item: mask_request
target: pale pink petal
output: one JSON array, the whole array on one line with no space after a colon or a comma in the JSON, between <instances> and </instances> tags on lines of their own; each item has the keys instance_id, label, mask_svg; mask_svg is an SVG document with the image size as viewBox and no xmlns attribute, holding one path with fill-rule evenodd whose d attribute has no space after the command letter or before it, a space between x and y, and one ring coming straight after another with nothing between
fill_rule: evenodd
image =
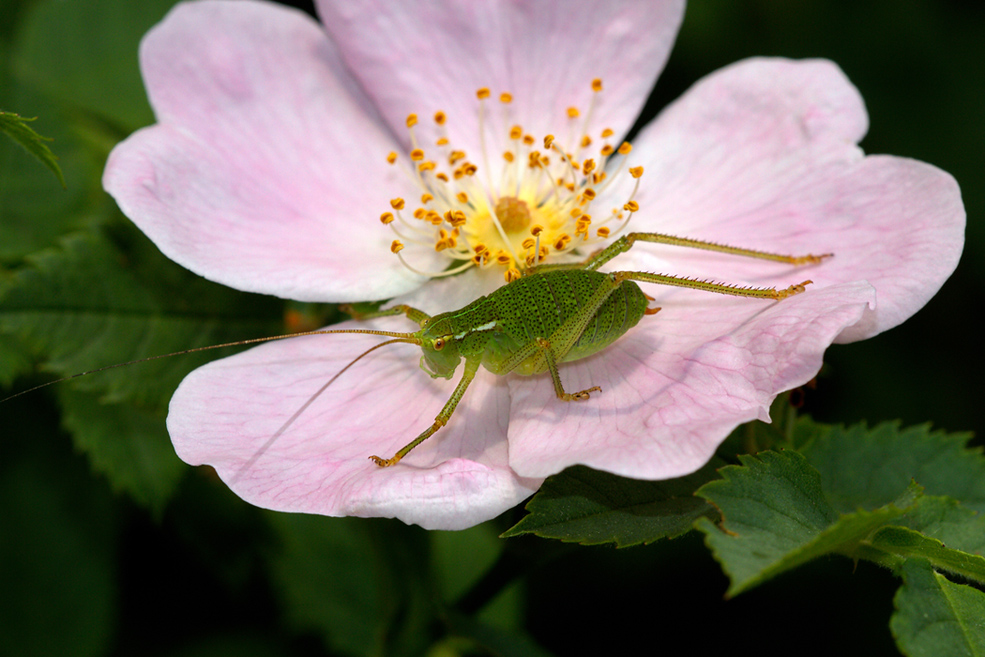
<instances>
[{"instance_id":1,"label":"pale pink petal","mask_svg":"<svg viewBox=\"0 0 985 657\"><path fill-rule=\"evenodd\" d=\"M354 356L385 338L360 335L325 335L290 339L267 344L199 368L184 380L171 401L168 428L179 457L191 464L210 464L237 495L255 505L276 510L338 516L344 515L394 517L432 529L461 529L494 517L519 502L539 487L541 479L520 479L509 469L506 435L510 404L505 381L481 370L449 424L393 467L381 469L369 460L369 455L390 456L430 425L454 390L457 380L432 379L419 367L420 349L408 344L388 345L356 364L313 402L272 444L266 444L298 409ZM403 330L413 323L394 318L372 322L340 324L340 328L381 328Z\"/></svg>"},{"instance_id":2,"label":"pale pink petal","mask_svg":"<svg viewBox=\"0 0 985 657\"><path fill-rule=\"evenodd\" d=\"M517 123L539 138L551 132L562 138L570 123L565 110L573 106L586 112L592 99L591 81L602 77L604 88L592 112L592 125L611 127L617 135L625 133L635 120L667 58L683 16L684 0L621 0L602 3L586 1L558 2L554 0L475 2L440 0L425 3L361 2L333 2L321 0L316 3L327 30L338 44L345 59L398 134L405 134L404 119L412 111L428 119L437 109L447 113L451 142L466 149L479 164L476 90L485 86L492 91L492 124L506 128ZM513 93L514 102L503 110L497 100L501 92Z\"/></svg>"},{"instance_id":3,"label":"pale pink petal","mask_svg":"<svg viewBox=\"0 0 985 657\"><path fill-rule=\"evenodd\" d=\"M392 197L416 194L408 179L384 160L396 144L340 63L335 50L320 26L303 13L271 4L246 0L234 2L207 1L179 5L145 37L141 47L141 68L159 123L134 134L111 152L103 183L125 212L169 257L205 277L241 289L301 300L346 301L384 298L416 288L424 279L408 272L388 250L394 235L377 221ZM411 257L425 268L436 262L433 250L423 250Z\"/></svg>"},{"instance_id":4,"label":"pale pink petal","mask_svg":"<svg viewBox=\"0 0 985 657\"><path fill-rule=\"evenodd\" d=\"M958 186L948 174L922 162L888 156L864 156L856 145L868 125L861 97L832 62L755 59L734 64L701 80L637 138L633 155L646 169L638 198L642 209L633 219L634 230L654 230L782 253L835 253L834 259L790 275L810 277L817 287L865 279L877 289L877 302L855 326L847 327L837 341L860 340L897 325L922 307L952 272L962 251L965 216ZM734 282L759 282L773 265L734 257L709 269L712 257L694 252L652 249L666 258L668 273L703 276Z\"/></svg>"},{"instance_id":5,"label":"pale pink petal","mask_svg":"<svg viewBox=\"0 0 985 657\"><path fill-rule=\"evenodd\" d=\"M647 288L663 309L654 317L644 317L638 326L599 355L560 366L561 381L569 392L597 385L603 389L584 402L557 401L549 376L511 377L510 463L516 472L528 476L543 476L577 463L631 477L657 479L682 476L704 465L732 429L755 418L768 421L768 406L778 393L804 383L817 375L825 349L839 332L858 321L874 294L865 282L818 289L778 302L725 298L689 291L656 292Z\"/></svg>"}]
</instances>

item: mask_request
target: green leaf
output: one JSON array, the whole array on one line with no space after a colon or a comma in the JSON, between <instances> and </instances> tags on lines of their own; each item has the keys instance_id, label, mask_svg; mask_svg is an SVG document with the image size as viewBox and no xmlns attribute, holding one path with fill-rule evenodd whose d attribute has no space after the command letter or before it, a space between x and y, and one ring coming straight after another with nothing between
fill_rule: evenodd
<instances>
[{"instance_id":1,"label":"green leaf","mask_svg":"<svg viewBox=\"0 0 985 657\"><path fill-rule=\"evenodd\" d=\"M357 655L422 655L430 639L425 628L434 621L429 586L429 557L426 534L422 530L387 521L269 513L268 518L281 540L281 549L272 559L273 579L280 592L289 621L299 629L317 631L330 649Z\"/></svg>"},{"instance_id":2,"label":"green leaf","mask_svg":"<svg viewBox=\"0 0 985 657\"><path fill-rule=\"evenodd\" d=\"M689 476L663 481L641 481L620 477L581 466L575 466L547 479L539 491L525 506L529 514L502 536L509 537L530 533L538 536L587 545L613 543L620 547L650 543L659 539L677 536L689 530L698 517L714 515L714 509L701 499L694 497L694 490L716 477L715 467L722 463L716 460Z\"/></svg>"},{"instance_id":3,"label":"green leaf","mask_svg":"<svg viewBox=\"0 0 985 657\"><path fill-rule=\"evenodd\" d=\"M706 534L706 543L731 579L728 595L734 595L759 583L781 571L784 558L803 550L836 520L836 515L824 498L819 475L799 453L789 452L764 452L757 457L741 456L742 466L728 466L720 470L723 479L706 484L696 493L716 506L722 515L721 530L706 518L699 519L696 526ZM804 562L805 558L790 558L786 568Z\"/></svg>"},{"instance_id":4,"label":"green leaf","mask_svg":"<svg viewBox=\"0 0 985 657\"><path fill-rule=\"evenodd\" d=\"M948 434L942 431L931 431L928 424L901 429L898 423L883 423L871 429L862 424L850 427L815 425L803 420L799 431L814 433L813 438L801 451L820 473L825 496L837 511L848 512L861 508L873 509L893 501L913 479L923 487L927 495L952 497L971 509L985 513L985 460L980 449L969 449L965 446L972 435L967 433Z\"/></svg>"},{"instance_id":5,"label":"green leaf","mask_svg":"<svg viewBox=\"0 0 985 657\"><path fill-rule=\"evenodd\" d=\"M63 239L60 248L46 250L29 258L30 266L18 271L0 301L0 332L13 333L37 352L46 354L45 368L63 377L98 368L211 344L275 333L279 323L261 318L275 313L280 304L271 299L238 293L195 277L166 259L141 237L136 247L122 251L99 233L78 233ZM131 400L154 408L163 408L178 383L192 368L219 356L224 352L209 352L151 361L133 367L117 368L72 382L78 389L107 391L103 401Z\"/></svg>"},{"instance_id":6,"label":"green leaf","mask_svg":"<svg viewBox=\"0 0 985 657\"><path fill-rule=\"evenodd\" d=\"M117 561L115 542L118 530L113 499L104 485L91 479L87 465L67 448L67 442L59 438L49 405L14 414L9 406L0 408L0 424L3 428L3 439L0 443L0 518L2 522L0 549L0 654L28 657L53 655L94 656L110 654L120 587L116 577Z\"/></svg>"},{"instance_id":7,"label":"green leaf","mask_svg":"<svg viewBox=\"0 0 985 657\"><path fill-rule=\"evenodd\" d=\"M73 433L76 446L87 453L94 469L108 477L114 490L123 491L159 516L182 476L188 470L175 454L160 414L147 412L132 406L117 404L101 404L93 395L62 388L59 395L64 411L63 420L65 427Z\"/></svg>"},{"instance_id":8,"label":"green leaf","mask_svg":"<svg viewBox=\"0 0 985 657\"><path fill-rule=\"evenodd\" d=\"M914 530L903 527L891 526L877 530L869 540L870 547L909 559L916 557L924 559L937 568L972 579L985 584L985 557L946 547L941 541L926 536Z\"/></svg>"},{"instance_id":9,"label":"green leaf","mask_svg":"<svg viewBox=\"0 0 985 657\"><path fill-rule=\"evenodd\" d=\"M63 112L56 109L48 98L27 86L15 83L9 88L0 88L0 105L39 108L44 112L44 133L56 141L60 167L68 184L68 189L60 188L57 181L43 167L31 165L25 158L21 148L8 139L0 138L0 261L18 263L26 255L49 246L59 237L73 230L106 222L113 215L111 199L101 190L100 179L106 155L94 154L81 144Z\"/></svg>"},{"instance_id":10,"label":"green leaf","mask_svg":"<svg viewBox=\"0 0 985 657\"><path fill-rule=\"evenodd\" d=\"M43 137L33 130L27 123L37 118L25 118L13 113L0 111L0 132L4 132L52 171L58 179L63 188L66 187L65 179L59 166L56 157L45 142L52 139Z\"/></svg>"},{"instance_id":11,"label":"green leaf","mask_svg":"<svg viewBox=\"0 0 985 657\"><path fill-rule=\"evenodd\" d=\"M448 655L473 654L466 649L479 646L483 654L491 654L500 657L550 657L550 653L540 646L524 633L504 630L479 620L454 611L449 611L446 618L451 634L455 637L460 637L468 640L465 650L457 649L455 645L449 646ZM435 650L428 654L435 656L445 654ZM453 639L448 642L457 641L462 639Z\"/></svg>"},{"instance_id":12,"label":"green leaf","mask_svg":"<svg viewBox=\"0 0 985 657\"><path fill-rule=\"evenodd\" d=\"M935 566L985 583L985 559L977 554L985 544L985 522L977 512L967 509L951 498L925 495L922 487L911 481L893 501L871 510L859 508L851 513L838 513L828 501L824 478L803 455L790 451L781 453L765 452L757 458L741 457L743 466L731 466L721 469L723 480L711 482L697 492L717 507L723 516L720 529L704 517L696 525L706 536L706 543L731 579L728 595L735 595L810 560L829 554L842 554L855 560L866 559L896 570L909 558L926 558ZM874 497L870 494L859 496L870 502Z\"/></svg>"},{"instance_id":13,"label":"green leaf","mask_svg":"<svg viewBox=\"0 0 985 657\"><path fill-rule=\"evenodd\" d=\"M14 54L14 70L23 80L28 80L63 105L81 113L89 113L118 126L125 133L154 121L141 80L138 65L138 47L141 37L175 4L174 0L77 0L67 3L56 0L42 0L29 10L24 20L18 49Z\"/></svg>"},{"instance_id":14,"label":"green leaf","mask_svg":"<svg viewBox=\"0 0 985 657\"><path fill-rule=\"evenodd\" d=\"M929 563L921 559L911 559L904 566L902 571L904 582L894 600L896 610L890 622L890 628L902 652L909 657L930 657L985 656L985 593L969 586L954 583L934 572Z\"/></svg>"},{"instance_id":15,"label":"green leaf","mask_svg":"<svg viewBox=\"0 0 985 657\"><path fill-rule=\"evenodd\" d=\"M277 322L263 321L254 315L281 305L252 295L244 295L201 280L166 259L142 237L123 249L98 233L79 233L64 239L61 248L47 250L29 258L30 265L18 271L5 287L0 304L0 332L15 337L8 344L25 346L24 359L41 357L45 367L60 376L69 376L122 362L165 354L173 351L276 332ZM74 433L76 446L88 452L96 470L106 475L114 489L128 492L139 502L159 511L167 501L182 470L164 430L164 407L182 378L194 367L222 354L222 350L153 361L109 370L61 383L66 413L65 427ZM85 400L70 393L71 389L91 393ZM116 407L109 404L123 402L133 405Z\"/></svg>"}]
</instances>

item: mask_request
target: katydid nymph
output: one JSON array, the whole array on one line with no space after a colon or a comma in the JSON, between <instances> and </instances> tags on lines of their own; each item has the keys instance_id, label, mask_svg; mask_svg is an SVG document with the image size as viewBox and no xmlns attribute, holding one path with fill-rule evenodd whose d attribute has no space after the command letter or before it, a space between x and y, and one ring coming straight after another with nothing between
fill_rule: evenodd
<instances>
[{"instance_id":1,"label":"katydid nymph","mask_svg":"<svg viewBox=\"0 0 985 657\"><path fill-rule=\"evenodd\" d=\"M405 304L361 314L343 305L356 319L403 315L420 326L417 332L380 331L365 329L327 329L213 345L114 365L65 378L72 378L139 362L222 347L252 344L308 335L359 333L392 338L363 351L330 379L270 437L243 469L250 465L346 370L376 349L394 343L412 343L422 348L420 367L433 378L452 378L464 358L463 375L432 424L389 458L368 456L377 466L390 468L448 423L481 365L495 375L550 375L557 398L562 402L585 401L603 389L597 385L575 392L565 391L559 364L588 357L605 349L637 324L644 316L657 314L660 308L647 305L654 299L643 292L638 282L689 288L726 295L776 301L805 291L810 279L783 289L747 287L642 271L599 272L599 268L630 249L637 241L714 251L735 256L774 261L796 266L818 264L833 254L792 256L661 234L636 232L626 234L581 263L533 266L525 275L458 309L432 316ZM57 379L36 388L66 380Z\"/></svg>"},{"instance_id":2,"label":"katydid nymph","mask_svg":"<svg viewBox=\"0 0 985 657\"><path fill-rule=\"evenodd\" d=\"M581 264L542 266L459 309L432 316L403 304L355 318L359 319L402 314L421 325L419 332L392 335L399 341L415 343L422 348L421 367L432 377L452 378L463 358L465 362L462 377L432 425L388 459L375 455L368 457L380 467L391 467L447 423L481 365L496 375L532 375L550 373L558 400L566 402L588 400L593 392L602 392L598 385L574 393L564 390L558 364L588 357L606 348L638 323L646 315L656 314L660 309L647 306L653 299L644 294L637 281L696 289L722 294L777 301L804 291L812 281L807 280L784 289L742 287L668 275L634 271L598 272L599 268L640 241L695 248L796 265L817 264L833 254L794 256L776 254L654 233L628 233Z\"/></svg>"}]
</instances>

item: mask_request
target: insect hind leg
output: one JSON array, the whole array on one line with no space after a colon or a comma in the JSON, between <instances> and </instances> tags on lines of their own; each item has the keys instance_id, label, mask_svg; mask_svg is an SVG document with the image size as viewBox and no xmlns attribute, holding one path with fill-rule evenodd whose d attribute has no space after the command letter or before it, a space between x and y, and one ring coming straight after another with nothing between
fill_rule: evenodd
<instances>
[{"instance_id":1,"label":"insect hind leg","mask_svg":"<svg viewBox=\"0 0 985 657\"><path fill-rule=\"evenodd\" d=\"M636 241L653 243L697 249L756 259L779 262L796 266L818 264L834 255L832 253L799 255L780 254L752 249L743 248L724 244L658 233L634 232L622 236L601 251L592 255L584 265L584 269L594 271L617 256L630 250Z\"/></svg>"}]
</instances>

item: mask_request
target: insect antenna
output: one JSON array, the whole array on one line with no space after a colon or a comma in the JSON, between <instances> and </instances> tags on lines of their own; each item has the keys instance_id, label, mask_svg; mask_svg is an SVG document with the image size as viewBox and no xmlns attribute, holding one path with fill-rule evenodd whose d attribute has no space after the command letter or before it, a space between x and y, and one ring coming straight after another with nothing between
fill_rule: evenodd
<instances>
[{"instance_id":1,"label":"insect antenna","mask_svg":"<svg viewBox=\"0 0 985 657\"><path fill-rule=\"evenodd\" d=\"M284 432L299 418L324 391L346 371L360 360L374 351L390 344L401 343L419 344L419 341L410 334L405 334L409 337L391 339L371 347L354 358L333 376L315 392L280 426L251 457L247 462L238 469L229 483L234 483L239 480L243 473L252 467Z\"/></svg>"},{"instance_id":2,"label":"insect antenna","mask_svg":"<svg viewBox=\"0 0 985 657\"><path fill-rule=\"evenodd\" d=\"M0 404L21 396L58 383L104 371L151 361L166 358L222 348L255 344L304 336L346 333L352 333L378 335L387 337L402 338L394 341L413 342L411 333L407 333L361 329L323 329L318 330L243 340L194 348L142 358L120 363L109 365L59 378L30 388L1 399ZM378 346L393 342L389 341Z\"/></svg>"}]
</instances>

